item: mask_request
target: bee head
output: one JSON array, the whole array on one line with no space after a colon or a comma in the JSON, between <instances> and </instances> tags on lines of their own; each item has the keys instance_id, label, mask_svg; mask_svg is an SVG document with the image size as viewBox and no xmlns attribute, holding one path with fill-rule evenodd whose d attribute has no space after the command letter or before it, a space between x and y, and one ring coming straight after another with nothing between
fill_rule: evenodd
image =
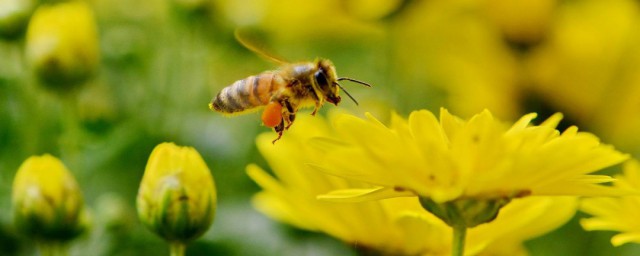
<instances>
[{"instance_id":1,"label":"bee head","mask_svg":"<svg viewBox=\"0 0 640 256\"><path fill-rule=\"evenodd\" d=\"M337 78L334 65L328 60L324 59L320 59L317 63L317 70L314 74L314 79L323 97L329 102L335 105L337 105L341 100L340 96L338 95L339 89L336 82Z\"/></svg>"},{"instance_id":2,"label":"bee head","mask_svg":"<svg viewBox=\"0 0 640 256\"><path fill-rule=\"evenodd\" d=\"M371 85L367 83L357 80L349 78L342 77L342 78L337 77L334 64L333 66L330 60L322 59L317 62L318 68L314 74L314 78L315 82L318 86L322 94L328 102L336 105L342 100L338 94L339 90L343 90L346 95L358 106L358 102L337 82L340 81L345 80L357 83L371 88Z\"/></svg>"}]
</instances>

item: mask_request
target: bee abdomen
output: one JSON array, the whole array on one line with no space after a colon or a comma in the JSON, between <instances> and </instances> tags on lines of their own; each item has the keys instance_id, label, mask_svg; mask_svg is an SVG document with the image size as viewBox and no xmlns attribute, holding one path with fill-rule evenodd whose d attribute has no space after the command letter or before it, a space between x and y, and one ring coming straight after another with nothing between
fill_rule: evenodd
<instances>
[{"instance_id":1,"label":"bee abdomen","mask_svg":"<svg viewBox=\"0 0 640 256\"><path fill-rule=\"evenodd\" d=\"M251 76L235 82L231 85L222 89L211 102L211 107L218 112L229 113L235 113L240 112L260 106L265 105L269 102L273 88L273 84L272 83L274 74L267 72L255 76Z\"/></svg>"}]
</instances>

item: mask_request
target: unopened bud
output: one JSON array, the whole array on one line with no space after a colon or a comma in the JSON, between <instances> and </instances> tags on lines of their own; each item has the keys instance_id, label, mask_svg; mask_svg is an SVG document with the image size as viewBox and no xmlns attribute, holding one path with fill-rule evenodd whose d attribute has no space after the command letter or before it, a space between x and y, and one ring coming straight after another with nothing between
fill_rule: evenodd
<instances>
[{"instance_id":1,"label":"unopened bud","mask_svg":"<svg viewBox=\"0 0 640 256\"><path fill-rule=\"evenodd\" d=\"M26 235L42 241L64 242L72 239L79 235L87 227L88 217L84 210L82 194L76 181L61 161L50 155L46 154L42 156L34 156L29 158L21 165L14 178L12 196L14 215L17 229Z\"/></svg>"},{"instance_id":2,"label":"unopened bud","mask_svg":"<svg viewBox=\"0 0 640 256\"><path fill-rule=\"evenodd\" d=\"M43 84L55 89L65 91L84 82L97 72L99 61L99 48L97 28L93 12L85 1L69 1L42 5L36 10L27 29L26 48L26 57L35 74Z\"/></svg>"},{"instance_id":3,"label":"unopened bud","mask_svg":"<svg viewBox=\"0 0 640 256\"><path fill-rule=\"evenodd\" d=\"M30 17L36 4L34 0L0 0L0 37L9 38L14 38L22 34L28 23Z\"/></svg>"},{"instance_id":4,"label":"unopened bud","mask_svg":"<svg viewBox=\"0 0 640 256\"><path fill-rule=\"evenodd\" d=\"M190 147L181 147L171 143L161 143L153 150L148 161L140 186L137 199L138 214L141 221L151 230L166 240L174 242L186 242L202 235L211 226L216 208L216 191L212 175L204 161L196 150Z\"/></svg>"}]
</instances>

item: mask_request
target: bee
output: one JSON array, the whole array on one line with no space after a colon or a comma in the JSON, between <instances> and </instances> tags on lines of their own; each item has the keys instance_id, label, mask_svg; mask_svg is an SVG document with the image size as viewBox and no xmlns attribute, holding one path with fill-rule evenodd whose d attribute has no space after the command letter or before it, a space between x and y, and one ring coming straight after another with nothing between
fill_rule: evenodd
<instances>
[{"instance_id":1,"label":"bee","mask_svg":"<svg viewBox=\"0 0 640 256\"><path fill-rule=\"evenodd\" d=\"M266 53L242 40L236 31L236 39L248 49L264 57L281 65L279 69L268 71L239 80L224 88L214 97L209 105L209 109L226 114L240 114L265 106L261 119L264 125L271 128L278 134L273 143L279 140L284 132L292 125L299 109L306 107L315 107L310 115L315 115L326 101L337 106L342 101L338 93L341 89L357 106L358 102L337 82L345 80L357 83L371 88L370 84L354 79L337 76L335 66L330 60L319 58L314 61L307 62L289 63Z\"/></svg>"}]
</instances>

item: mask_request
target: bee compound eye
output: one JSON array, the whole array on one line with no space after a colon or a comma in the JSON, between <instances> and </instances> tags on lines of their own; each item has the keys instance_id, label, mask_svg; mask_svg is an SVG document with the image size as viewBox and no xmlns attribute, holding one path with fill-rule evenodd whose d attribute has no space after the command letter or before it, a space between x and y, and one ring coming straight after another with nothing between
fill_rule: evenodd
<instances>
[{"instance_id":1,"label":"bee compound eye","mask_svg":"<svg viewBox=\"0 0 640 256\"><path fill-rule=\"evenodd\" d=\"M327 85L328 83L328 82L324 73L323 70L318 70L314 75L316 81L318 85L322 86L323 85Z\"/></svg>"}]
</instances>

